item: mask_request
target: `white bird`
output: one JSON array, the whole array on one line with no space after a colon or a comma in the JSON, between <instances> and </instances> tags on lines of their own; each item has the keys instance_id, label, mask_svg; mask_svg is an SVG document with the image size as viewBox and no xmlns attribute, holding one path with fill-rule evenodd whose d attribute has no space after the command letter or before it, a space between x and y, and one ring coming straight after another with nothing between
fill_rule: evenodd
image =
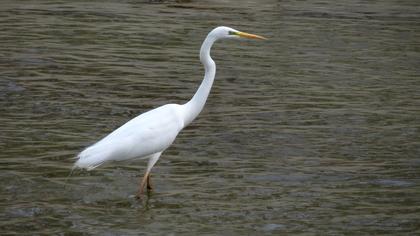
<instances>
[{"instance_id":1,"label":"white bird","mask_svg":"<svg viewBox=\"0 0 420 236\"><path fill-rule=\"evenodd\" d=\"M155 165L162 153L172 144L179 132L193 121L202 110L204 106L210 91L215 77L216 69L215 63L210 56L210 50L214 42L220 39L229 38L237 38L264 39L264 37L252 34L244 33L228 27L221 26L214 29L208 34L201 47L200 52L200 60L204 66L205 70L204 78L201 84L191 100L182 105L176 104L167 104L144 113L134 118L123 125L96 143L88 147L78 154L74 168L79 168L91 170L108 161L120 161L138 158L145 159L149 159L146 171L141 181L137 196L141 197L143 193L144 185L147 184L147 190L152 189L150 182L150 175L152 167Z\"/></svg>"}]
</instances>

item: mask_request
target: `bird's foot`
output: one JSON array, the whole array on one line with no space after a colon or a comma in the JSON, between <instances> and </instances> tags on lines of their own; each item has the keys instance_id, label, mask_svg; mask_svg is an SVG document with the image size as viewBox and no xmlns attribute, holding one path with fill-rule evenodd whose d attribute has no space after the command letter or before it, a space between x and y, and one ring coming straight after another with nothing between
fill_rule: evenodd
<instances>
[{"instance_id":1,"label":"bird's foot","mask_svg":"<svg viewBox=\"0 0 420 236\"><path fill-rule=\"evenodd\" d=\"M141 200L145 199L145 197L149 198L152 191L148 189L146 193L143 192L145 191L139 191L135 196L136 199Z\"/></svg>"},{"instance_id":2,"label":"bird's foot","mask_svg":"<svg viewBox=\"0 0 420 236\"><path fill-rule=\"evenodd\" d=\"M145 195L143 190L142 189L138 191L136 195L136 199L141 200L143 199Z\"/></svg>"}]
</instances>

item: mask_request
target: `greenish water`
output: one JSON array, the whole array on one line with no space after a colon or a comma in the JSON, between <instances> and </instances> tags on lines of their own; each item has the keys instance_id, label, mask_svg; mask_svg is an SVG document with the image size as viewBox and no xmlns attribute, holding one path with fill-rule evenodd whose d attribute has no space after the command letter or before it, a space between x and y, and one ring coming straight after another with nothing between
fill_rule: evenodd
<instances>
[{"instance_id":1,"label":"greenish water","mask_svg":"<svg viewBox=\"0 0 420 236\"><path fill-rule=\"evenodd\" d=\"M305 234L309 235L400 234L414 235L420 233L420 14L418 1L224 1L46 1L7 1L0 2L0 234L173 235L220 235ZM182 103L188 100L201 82L203 71L198 59L198 50L208 31L219 24L268 37L268 42L223 41L216 44L212 53L218 68L216 81L204 111L193 124L182 132L172 147L165 152L153 170L154 192L141 202L133 198L146 163L139 161L108 164L90 172L77 172L68 178L76 154L128 120L154 107L168 103Z\"/></svg>"}]
</instances>

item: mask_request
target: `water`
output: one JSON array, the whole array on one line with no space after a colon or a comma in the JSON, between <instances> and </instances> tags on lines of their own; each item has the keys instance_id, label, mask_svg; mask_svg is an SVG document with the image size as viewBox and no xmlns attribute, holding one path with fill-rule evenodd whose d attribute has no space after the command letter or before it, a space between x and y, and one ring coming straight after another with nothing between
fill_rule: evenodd
<instances>
[{"instance_id":1,"label":"water","mask_svg":"<svg viewBox=\"0 0 420 236\"><path fill-rule=\"evenodd\" d=\"M418 1L252 1L119 1L7 1L0 2L0 234L17 234L168 235L331 234L418 234L420 227L420 66L420 14ZM77 172L68 177L77 153L139 113L170 102L183 103L191 97L201 81L203 71L198 59L198 50L207 32L219 24L268 37L268 42L226 41L216 43L212 54L218 66L217 78L205 109L196 121L182 132L172 147L165 152L153 170L154 192L140 202L133 197L145 167L145 161L123 162L105 165L91 172Z\"/></svg>"}]
</instances>

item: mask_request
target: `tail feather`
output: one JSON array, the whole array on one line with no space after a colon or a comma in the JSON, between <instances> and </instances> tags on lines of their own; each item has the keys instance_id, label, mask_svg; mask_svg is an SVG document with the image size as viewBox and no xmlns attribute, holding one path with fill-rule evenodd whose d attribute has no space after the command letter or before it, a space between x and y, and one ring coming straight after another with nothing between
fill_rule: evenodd
<instances>
[{"instance_id":1,"label":"tail feather","mask_svg":"<svg viewBox=\"0 0 420 236\"><path fill-rule=\"evenodd\" d=\"M98 150L93 146L91 146L86 149L79 154L76 158L78 158L73 168L78 168L85 169L89 171L101 165L105 162L107 161L108 153Z\"/></svg>"},{"instance_id":2,"label":"tail feather","mask_svg":"<svg viewBox=\"0 0 420 236\"><path fill-rule=\"evenodd\" d=\"M132 149L128 142L131 140L120 139L122 140L109 142L101 141L87 148L77 155L79 156L75 157L78 158L73 168L78 168L90 170L94 169L99 166L108 161L119 161L131 159L135 158L144 159L150 158L153 153L149 154L145 153L139 156L135 155L139 153L132 153Z\"/></svg>"}]
</instances>

